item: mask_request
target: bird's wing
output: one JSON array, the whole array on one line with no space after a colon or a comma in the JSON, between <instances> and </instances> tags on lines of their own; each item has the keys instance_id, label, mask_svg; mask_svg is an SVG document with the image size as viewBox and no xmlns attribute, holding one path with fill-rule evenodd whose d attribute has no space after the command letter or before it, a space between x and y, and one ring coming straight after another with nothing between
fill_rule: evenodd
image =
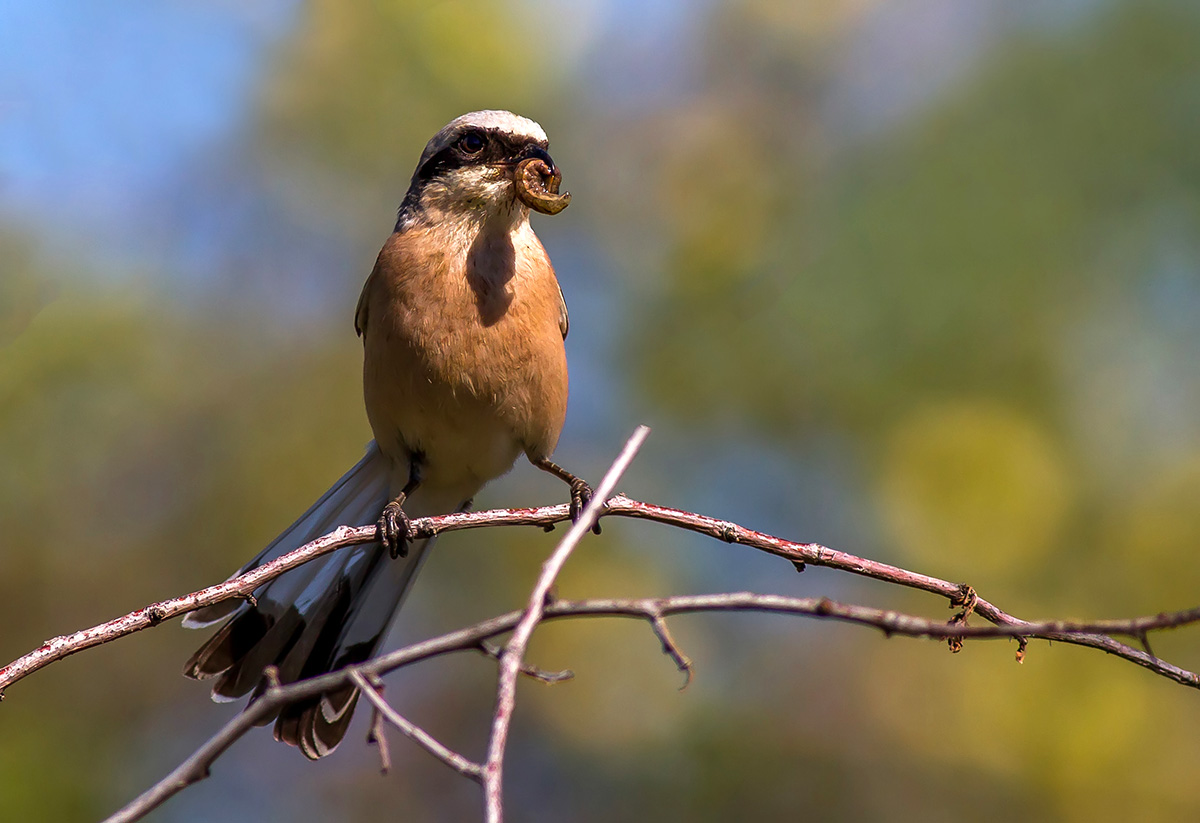
<instances>
[{"instance_id":1,"label":"bird's wing","mask_svg":"<svg viewBox=\"0 0 1200 823\"><path fill-rule=\"evenodd\" d=\"M558 291L560 303L559 326L563 339L566 340L569 330L569 317L568 308L560 285L558 285Z\"/></svg>"},{"instance_id":2,"label":"bird's wing","mask_svg":"<svg viewBox=\"0 0 1200 823\"><path fill-rule=\"evenodd\" d=\"M365 282L356 306L354 324L357 335L361 337L364 335L367 328L368 318L368 305L369 301L368 296L372 287L373 281L379 269L378 262L375 267Z\"/></svg>"}]
</instances>

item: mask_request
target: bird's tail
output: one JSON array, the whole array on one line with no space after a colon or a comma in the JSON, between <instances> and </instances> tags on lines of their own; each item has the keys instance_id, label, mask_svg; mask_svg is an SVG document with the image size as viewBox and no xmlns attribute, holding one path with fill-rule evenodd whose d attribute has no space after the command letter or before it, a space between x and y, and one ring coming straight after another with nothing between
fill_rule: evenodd
<instances>
[{"instance_id":1,"label":"bird's tail","mask_svg":"<svg viewBox=\"0 0 1200 823\"><path fill-rule=\"evenodd\" d=\"M253 691L252 700L264 690L263 668L276 665L281 682L293 682L368 659L375 651L422 564L432 539L410 544L407 557L392 561L379 543L342 549L285 573L254 592L256 603L228 601L190 613L183 622L186 628L200 628L220 623L220 629L188 660L184 674L193 679L215 679L211 693L215 701L232 701ZM241 574L290 551L342 525L359 526L375 523L388 501L391 464L372 441L365 456L295 522L237 573ZM358 697L357 690L350 686L283 708L275 720L275 736L315 760L333 751L346 732ZM449 501L437 511L439 501L416 500L404 508L412 516L452 511L464 501Z\"/></svg>"}]
</instances>

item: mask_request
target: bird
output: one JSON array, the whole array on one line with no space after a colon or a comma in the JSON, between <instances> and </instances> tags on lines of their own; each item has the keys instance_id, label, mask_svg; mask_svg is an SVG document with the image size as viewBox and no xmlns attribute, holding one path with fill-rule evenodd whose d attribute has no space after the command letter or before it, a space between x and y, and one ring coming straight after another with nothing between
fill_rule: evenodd
<instances>
[{"instance_id":1,"label":"bird","mask_svg":"<svg viewBox=\"0 0 1200 823\"><path fill-rule=\"evenodd\" d=\"M539 123L507 111L485 110L457 116L427 142L399 208L395 225L363 287L353 322L363 344L363 398L373 437L363 458L236 575L242 574L341 526L378 525L378 541L329 554L268 582L249 599L224 601L189 613L183 624L189 628L219 627L185 664L186 677L212 681L212 698L218 702L261 697L268 685L264 672L270 665L283 684L365 661L374 654L428 554L433 538L410 540L410 518L464 511L485 484L510 470L520 456L569 484L572 514L576 517L592 492L585 482L550 460L565 422L569 388L564 340L570 327L567 307L550 259L530 224L531 210L553 215L566 206L571 195L558 192L561 173L548 152L548 137ZM274 718L274 736L314 760L333 752L346 733L358 696L357 688L346 687L283 707Z\"/></svg>"}]
</instances>

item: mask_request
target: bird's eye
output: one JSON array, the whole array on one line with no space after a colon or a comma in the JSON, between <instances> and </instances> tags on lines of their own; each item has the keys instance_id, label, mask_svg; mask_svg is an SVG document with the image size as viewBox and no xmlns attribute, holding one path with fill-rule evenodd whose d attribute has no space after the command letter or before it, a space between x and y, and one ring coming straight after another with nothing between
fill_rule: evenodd
<instances>
[{"instance_id":1,"label":"bird's eye","mask_svg":"<svg viewBox=\"0 0 1200 823\"><path fill-rule=\"evenodd\" d=\"M459 146L464 153L472 155L480 153L483 149L485 144L485 138L477 132L469 132L459 139Z\"/></svg>"}]
</instances>

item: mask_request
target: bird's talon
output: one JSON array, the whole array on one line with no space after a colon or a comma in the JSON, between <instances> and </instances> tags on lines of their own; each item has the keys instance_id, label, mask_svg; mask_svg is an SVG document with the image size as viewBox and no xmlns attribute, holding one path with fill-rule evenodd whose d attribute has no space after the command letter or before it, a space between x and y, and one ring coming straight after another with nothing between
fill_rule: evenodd
<instances>
[{"instance_id":1,"label":"bird's talon","mask_svg":"<svg viewBox=\"0 0 1200 823\"><path fill-rule=\"evenodd\" d=\"M407 557L411 522L400 506L395 500L385 506L377 526L380 541L387 550L392 559Z\"/></svg>"},{"instance_id":2,"label":"bird's talon","mask_svg":"<svg viewBox=\"0 0 1200 823\"><path fill-rule=\"evenodd\" d=\"M593 493L591 487L584 481L577 479L570 484L571 503L570 510L570 514L572 521L577 521L581 515L584 509L590 501Z\"/></svg>"},{"instance_id":3,"label":"bird's talon","mask_svg":"<svg viewBox=\"0 0 1200 823\"><path fill-rule=\"evenodd\" d=\"M577 522L594 495L591 486L581 479L577 479L570 484L571 494L570 514L572 522ZM590 529L596 534L601 534L600 525L597 521Z\"/></svg>"}]
</instances>

